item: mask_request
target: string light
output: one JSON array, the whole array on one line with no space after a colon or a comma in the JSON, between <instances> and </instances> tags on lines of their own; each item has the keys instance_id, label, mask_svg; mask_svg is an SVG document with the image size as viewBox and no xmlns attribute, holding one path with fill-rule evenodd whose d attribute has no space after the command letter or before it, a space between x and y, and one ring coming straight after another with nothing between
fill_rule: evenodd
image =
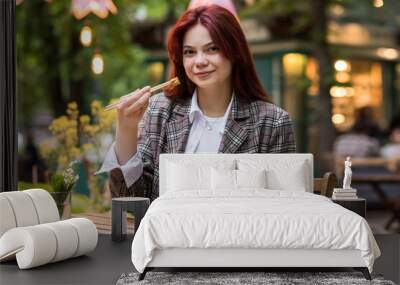
<instances>
[{"instance_id":1,"label":"string light","mask_svg":"<svg viewBox=\"0 0 400 285\"><path fill-rule=\"evenodd\" d=\"M90 45L92 41L92 29L88 26L84 26L81 31L80 34L80 42L81 42L83 46L87 47L90 46Z\"/></svg>"},{"instance_id":2,"label":"string light","mask_svg":"<svg viewBox=\"0 0 400 285\"><path fill-rule=\"evenodd\" d=\"M334 86L333 86L330 90L330 95L337 98L349 96L348 97L354 96L354 94L355 92L353 87Z\"/></svg>"},{"instance_id":3,"label":"string light","mask_svg":"<svg viewBox=\"0 0 400 285\"><path fill-rule=\"evenodd\" d=\"M283 56L283 64L285 72L290 75L300 76L303 72L304 67L306 63L306 56L302 54L298 53L288 53Z\"/></svg>"},{"instance_id":4,"label":"string light","mask_svg":"<svg viewBox=\"0 0 400 285\"><path fill-rule=\"evenodd\" d=\"M103 19L107 17L110 11L114 16L117 12L117 8L114 3L110 0L72 0L71 12L75 18L79 20L91 13L93 13L99 17Z\"/></svg>"},{"instance_id":5,"label":"string light","mask_svg":"<svg viewBox=\"0 0 400 285\"><path fill-rule=\"evenodd\" d=\"M399 56L399 51L393 48L378 48L376 52L378 56L382 57L389 60L393 60L398 58Z\"/></svg>"},{"instance_id":6,"label":"string light","mask_svg":"<svg viewBox=\"0 0 400 285\"><path fill-rule=\"evenodd\" d=\"M344 123L346 119L344 115L342 114L334 114L332 117L332 122L337 125L343 124Z\"/></svg>"},{"instance_id":7,"label":"string light","mask_svg":"<svg viewBox=\"0 0 400 285\"><path fill-rule=\"evenodd\" d=\"M196 8L200 6L217 5L222 7L226 9L230 12L235 16L238 21L239 19L239 18L234 4L232 0L191 0L190 4L189 5L188 10Z\"/></svg>"},{"instance_id":8,"label":"string light","mask_svg":"<svg viewBox=\"0 0 400 285\"><path fill-rule=\"evenodd\" d=\"M374 0L373 3L374 7L379 8L383 7L384 5L384 1L382 0Z\"/></svg>"},{"instance_id":9,"label":"string light","mask_svg":"<svg viewBox=\"0 0 400 285\"><path fill-rule=\"evenodd\" d=\"M350 71L351 67L350 68L350 63L344 60L337 60L334 65L334 66L336 70L337 71L341 72L342 71Z\"/></svg>"},{"instance_id":10,"label":"string light","mask_svg":"<svg viewBox=\"0 0 400 285\"><path fill-rule=\"evenodd\" d=\"M93 73L97 75L102 74L104 69L104 63L102 55L98 52L96 52L93 57L92 59L92 63L91 65Z\"/></svg>"}]
</instances>

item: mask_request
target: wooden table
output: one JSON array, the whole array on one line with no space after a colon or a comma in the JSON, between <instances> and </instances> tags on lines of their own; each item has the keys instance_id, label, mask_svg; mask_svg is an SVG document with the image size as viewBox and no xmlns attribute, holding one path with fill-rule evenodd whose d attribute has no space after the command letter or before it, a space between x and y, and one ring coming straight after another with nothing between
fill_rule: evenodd
<instances>
[{"instance_id":1,"label":"wooden table","mask_svg":"<svg viewBox=\"0 0 400 285\"><path fill-rule=\"evenodd\" d=\"M360 158L356 157L351 157L352 165L352 169L360 167L365 168L376 167L385 169L392 172L398 172L399 170L400 159L398 158L391 159L380 157L364 157ZM344 172L344 162L347 158L339 156L334 158L335 168L335 172L338 177L342 176Z\"/></svg>"},{"instance_id":2,"label":"wooden table","mask_svg":"<svg viewBox=\"0 0 400 285\"><path fill-rule=\"evenodd\" d=\"M352 184L367 184L372 186L372 188L382 201L383 202L387 202L388 198L387 196L381 187L382 184L399 184L399 194L400 192L400 174L374 174L370 173L372 174L359 174L353 175L352 180Z\"/></svg>"},{"instance_id":3,"label":"wooden table","mask_svg":"<svg viewBox=\"0 0 400 285\"><path fill-rule=\"evenodd\" d=\"M352 184L367 184L371 185L373 190L379 197L384 204L385 208L389 209L392 213L392 217L386 222L385 227L387 230L390 228L394 221L398 220L400 223L400 198L389 198L386 194L382 188L382 184L396 184L399 186L397 190L400 195L400 174L367 174L363 175L356 175L352 177Z\"/></svg>"},{"instance_id":4,"label":"wooden table","mask_svg":"<svg viewBox=\"0 0 400 285\"><path fill-rule=\"evenodd\" d=\"M97 213L85 212L87 213L72 214L71 218L81 217L86 218L90 220L95 224L99 234L111 234L112 229L111 216L111 212L101 213ZM134 217L130 215L128 215L127 220L127 233L129 234L133 234L134 232Z\"/></svg>"}]
</instances>

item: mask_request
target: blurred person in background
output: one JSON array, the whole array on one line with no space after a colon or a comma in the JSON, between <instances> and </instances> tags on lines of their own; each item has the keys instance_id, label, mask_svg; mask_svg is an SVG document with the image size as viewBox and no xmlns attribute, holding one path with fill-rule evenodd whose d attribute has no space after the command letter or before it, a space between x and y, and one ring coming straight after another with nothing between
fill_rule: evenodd
<instances>
[{"instance_id":1,"label":"blurred person in background","mask_svg":"<svg viewBox=\"0 0 400 285\"><path fill-rule=\"evenodd\" d=\"M362 119L358 119L349 133L341 135L335 140L334 145L334 150L333 150L335 157L345 157L349 156L354 157L366 157L377 156L379 155L380 147L379 140L376 138L369 135L375 128L370 121L366 121Z\"/></svg>"},{"instance_id":2,"label":"blurred person in background","mask_svg":"<svg viewBox=\"0 0 400 285\"><path fill-rule=\"evenodd\" d=\"M390 124L389 131L389 140L382 148L380 152L381 156L390 159L394 159L399 158L400 160L400 114L398 114L398 115L394 117Z\"/></svg>"},{"instance_id":3,"label":"blurred person in background","mask_svg":"<svg viewBox=\"0 0 400 285\"><path fill-rule=\"evenodd\" d=\"M374 112L373 108L369 106L367 106L360 108L357 112L357 119L355 124L362 124L366 135L376 138L381 142L384 138L384 133L382 129L377 122L374 116Z\"/></svg>"}]
</instances>

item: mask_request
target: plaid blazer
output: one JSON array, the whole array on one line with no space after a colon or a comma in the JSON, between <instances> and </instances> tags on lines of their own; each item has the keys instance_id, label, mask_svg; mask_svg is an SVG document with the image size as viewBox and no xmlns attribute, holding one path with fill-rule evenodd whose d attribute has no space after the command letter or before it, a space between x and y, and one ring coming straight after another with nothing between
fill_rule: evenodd
<instances>
[{"instance_id":1,"label":"plaid blazer","mask_svg":"<svg viewBox=\"0 0 400 285\"><path fill-rule=\"evenodd\" d=\"M121 170L116 168L110 172L110 189L113 197L120 196L136 196L149 197L152 201L159 196L159 154L164 153L184 153L188 139L191 126L189 115L191 104L190 98L180 103L172 102L161 93L152 97L147 110L139 126L138 145L138 151L141 155L143 163L143 175L132 185L127 189ZM286 153L295 152L295 142L292 123L287 112L273 104L261 101L256 101L249 103L243 103L234 96L231 108L219 149L219 153Z\"/></svg>"}]
</instances>

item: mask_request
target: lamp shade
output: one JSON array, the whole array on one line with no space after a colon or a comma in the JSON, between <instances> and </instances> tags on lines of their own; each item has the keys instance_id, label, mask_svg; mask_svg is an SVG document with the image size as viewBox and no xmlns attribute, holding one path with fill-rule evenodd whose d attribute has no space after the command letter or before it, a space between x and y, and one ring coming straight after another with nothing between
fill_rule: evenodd
<instances>
[{"instance_id":1,"label":"lamp shade","mask_svg":"<svg viewBox=\"0 0 400 285\"><path fill-rule=\"evenodd\" d=\"M199 6L216 5L220 6L226 9L232 13L237 19L239 19L238 16L236 9L232 1L230 0L191 0L188 9L193 9L199 7Z\"/></svg>"},{"instance_id":2,"label":"lamp shade","mask_svg":"<svg viewBox=\"0 0 400 285\"><path fill-rule=\"evenodd\" d=\"M103 19L107 17L109 13L116 14L117 12L117 8L114 3L110 0L72 0L71 12L75 17L75 18L79 20L83 18L92 12L99 17Z\"/></svg>"}]
</instances>

